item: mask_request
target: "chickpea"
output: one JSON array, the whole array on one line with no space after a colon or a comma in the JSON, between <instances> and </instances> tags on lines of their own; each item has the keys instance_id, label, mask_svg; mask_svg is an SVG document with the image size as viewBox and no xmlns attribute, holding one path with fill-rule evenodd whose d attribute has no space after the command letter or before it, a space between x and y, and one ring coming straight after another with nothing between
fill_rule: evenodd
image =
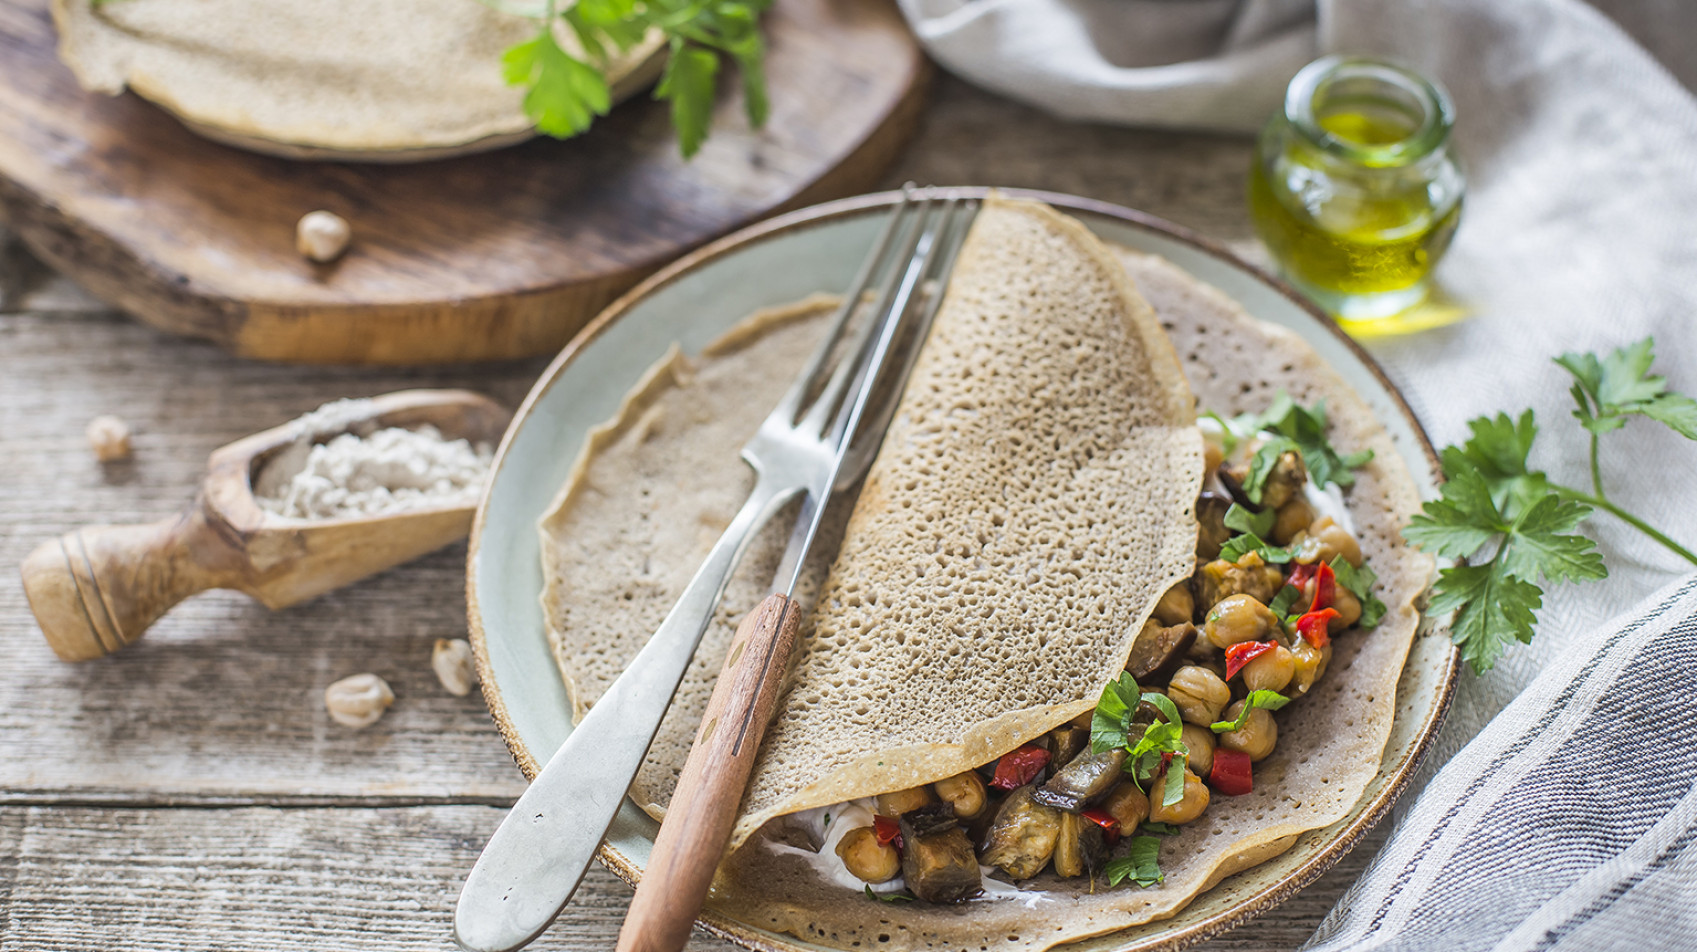
<instances>
[{"instance_id":1,"label":"chickpea","mask_svg":"<svg viewBox=\"0 0 1697 952\"><path fill-rule=\"evenodd\" d=\"M1206 618L1205 629L1210 642L1222 649L1241 642L1265 639L1270 631L1277 627L1278 619L1266 605L1252 595L1236 594L1223 599L1210 610Z\"/></svg>"},{"instance_id":2,"label":"chickpea","mask_svg":"<svg viewBox=\"0 0 1697 952\"><path fill-rule=\"evenodd\" d=\"M1324 674L1332 654L1332 648L1329 642L1325 647L1316 649L1305 640L1299 639L1294 642L1291 651L1295 665L1293 685L1295 694L1300 695L1306 694L1317 680Z\"/></svg>"},{"instance_id":3,"label":"chickpea","mask_svg":"<svg viewBox=\"0 0 1697 952\"><path fill-rule=\"evenodd\" d=\"M1297 534L1308 529L1316 515L1313 508L1304 497L1297 495L1277 509L1275 522L1271 534L1271 541L1278 545L1288 545Z\"/></svg>"},{"instance_id":4,"label":"chickpea","mask_svg":"<svg viewBox=\"0 0 1697 952\"><path fill-rule=\"evenodd\" d=\"M1188 665L1179 669L1171 678L1167 691L1168 696L1179 709L1183 721L1205 727L1218 720L1221 710L1230 702L1231 691L1222 678L1209 669L1193 665Z\"/></svg>"},{"instance_id":5,"label":"chickpea","mask_svg":"<svg viewBox=\"0 0 1697 952\"><path fill-rule=\"evenodd\" d=\"M1276 460L1263 485L1261 503L1267 507L1275 509L1281 508L1294 499L1301 498L1303 486L1307 479L1307 473L1301 457L1296 451L1286 451Z\"/></svg>"},{"instance_id":6,"label":"chickpea","mask_svg":"<svg viewBox=\"0 0 1697 952\"><path fill-rule=\"evenodd\" d=\"M1341 585L1337 585L1331 607L1338 611L1339 615L1328 622L1328 629L1332 632L1342 631L1354 626L1360 619L1363 610L1359 599L1351 592Z\"/></svg>"},{"instance_id":7,"label":"chickpea","mask_svg":"<svg viewBox=\"0 0 1697 952\"><path fill-rule=\"evenodd\" d=\"M986 804L986 788L983 780L975 771L970 770L936 782L931 786L938 797L952 806L956 817L965 820L973 819L982 813Z\"/></svg>"},{"instance_id":8,"label":"chickpea","mask_svg":"<svg viewBox=\"0 0 1697 952\"><path fill-rule=\"evenodd\" d=\"M1208 806L1210 797L1209 790L1196 774L1186 767L1184 771L1184 788L1182 798L1170 807L1162 804L1164 787L1166 780L1166 770L1159 773L1151 783L1149 798L1151 822L1181 824L1189 822L1200 816Z\"/></svg>"},{"instance_id":9,"label":"chickpea","mask_svg":"<svg viewBox=\"0 0 1697 952\"><path fill-rule=\"evenodd\" d=\"M934 802L930 789L926 785L877 795L875 799L876 813L888 817L896 817Z\"/></svg>"},{"instance_id":10,"label":"chickpea","mask_svg":"<svg viewBox=\"0 0 1697 952\"><path fill-rule=\"evenodd\" d=\"M1187 723L1183 728L1181 740L1189 752L1188 759L1188 766L1201 776L1208 776L1211 772L1213 756L1216 743L1213 733L1206 727Z\"/></svg>"},{"instance_id":11,"label":"chickpea","mask_svg":"<svg viewBox=\"0 0 1697 952\"><path fill-rule=\"evenodd\" d=\"M873 826L855 828L843 836L836 848L836 853L850 873L867 883L882 883L894 878L900 871L900 854L893 844L879 844Z\"/></svg>"},{"instance_id":12,"label":"chickpea","mask_svg":"<svg viewBox=\"0 0 1697 952\"><path fill-rule=\"evenodd\" d=\"M1259 762L1269 755L1275 747L1277 739L1277 725L1270 712L1262 708L1257 708L1252 711L1240 730L1224 732L1218 736L1218 744L1227 749L1247 754L1253 762ZM1241 713L1244 703L1240 700L1227 709L1222 720L1235 721Z\"/></svg>"},{"instance_id":13,"label":"chickpea","mask_svg":"<svg viewBox=\"0 0 1697 952\"><path fill-rule=\"evenodd\" d=\"M1130 835L1144 822L1148 819L1150 808L1149 798L1135 784L1128 781L1118 784L1102 803L1101 808L1119 822L1122 835Z\"/></svg>"},{"instance_id":14,"label":"chickpea","mask_svg":"<svg viewBox=\"0 0 1697 952\"><path fill-rule=\"evenodd\" d=\"M1195 606L1194 599L1187 582L1182 582L1168 589L1161 597L1154 610L1155 617L1163 627L1183 624L1192 621Z\"/></svg>"},{"instance_id":15,"label":"chickpea","mask_svg":"<svg viewBox=\"0 0 1697 952\"><path fill-rule=\"evenodd\" d=\"M1295 673L1296 663L1291 651L1281 645L1276 645L1270 650L1264 652L1246 663L1240 671L1244 686L1249 691L1264 690L1279 691L1289 684Z\"/></svg>"},{"instance_id":16,"label":"chickpea","mask_svg":"<svg viewBox=\"0 0 1697 952\"><path fill-rule=\"evenodd\" d=\"M1297 546L1296 561L1306 564L1330 561L1341 554L1352 566L1360 567L1364 561L1359 545L1352 535L1329 516L1320 518L1292 540Z\"/></svg>"}]
</instances>

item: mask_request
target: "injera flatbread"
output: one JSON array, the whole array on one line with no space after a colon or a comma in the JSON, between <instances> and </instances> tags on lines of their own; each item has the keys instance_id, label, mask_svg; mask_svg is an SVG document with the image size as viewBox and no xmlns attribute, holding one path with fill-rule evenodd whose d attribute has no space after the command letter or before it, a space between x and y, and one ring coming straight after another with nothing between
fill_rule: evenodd
<instances>
[{"instance_id":1,"label":"injera flatbread","mask_svg":"<svg viewBox=\"0 0 1697 952\"><path fill-rule=\"evenodd\" d=\"M343 158L420 159L515 141L531 135L531 123L522 110L523 89L504 83L500 59L504 50L537 34L537 21L497 10L477 0L351 0L104 0L54 0L52 7L60 37L59 54L85 88L116 95L127 86L214 138L285 155L314 157L319 149ZM619 92L632 89L621 81L652 58L657 38L615 59L607 74ZM575 50L575 41L561 31L561 44Z\"/></svg>"},{"instance_id":2,"label":"injera flatbread","mask_svg":"<svg viewBox=\"0 0 1697 952\"><path fill-rule=\"evenodd\" d=\"M1382 627L1368 636L1345 636L1319 694L1282 711L1280 750L1257 769L1257 794L1244 798L1217 797L1209 813L1162 849L1169 882L1151 891L1127 887L1090 894L1087 884L1044 877L1034 885L1060 904L1041 903L1035 911L1010 903L973 902L959 908L873 903L816 880L801 862L768 852L758 838L727 864L712 903L717 912L764 928L787 931L836 947L1045 948L1049 945L1171 915L1219 878L1282 851L1298 832L1332 823L1346 812L1374 772L1388 731L1396 677L1414 630L1413 600L1431 571L1427 560L1402 546L1394 530L1418 504L1411 481L1364 405L1298 338L1249 318L1235 303L1163 261L1126 252L1122 256L1177 343L1203 405L1229 413L1262 407L1281 386L1306 402L1325 396L1332 410L1334 439L1343 447L1373 446L1380 454L1347 498L1364 546L1383 580L1379 590L1392 609ZM569 541L544 531L545 548ZM1304 795L1286 794L1292 783L1303 784ZM770 401L763 401L749 419L757 421ZM712 671L716 657L697 666ZM744 598L752 608L759 595Z\"/></svg>"}]
</instances>

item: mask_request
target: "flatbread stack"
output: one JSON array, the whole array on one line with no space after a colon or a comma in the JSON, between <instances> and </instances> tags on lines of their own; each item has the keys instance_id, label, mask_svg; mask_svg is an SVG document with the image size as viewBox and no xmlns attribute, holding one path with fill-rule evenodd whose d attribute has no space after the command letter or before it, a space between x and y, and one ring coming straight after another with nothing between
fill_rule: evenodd
<instances>
[{"instance_id":1,"label":"flatbread stack","mask_svg":"<svg viewBox=\"0 0 1697 952\"><path fill-rule=\"evenodd\" d=\"M720 915L836 948L1038 949L1171 916L1220 879L1280 853L1301 833L1342 819L1377 772L1431 562L1402 543L1397 530L1419 503L1411 478L1368 408L1298 337L1252 319L1233 301L1161 259L1106 247L1077 222L1036 203L990 200L977 219L883 448L850 514L838 513L832 563L813 567L819 594L803 629L803 649L764 747L709 907ZM1193 571L1196 496L1203 476L1196 404L1228 414L1264 408L1280 388L1306 404L1325 398L1337 446L1377 451L1345 501L1389 612L1375 631L1338 639L1330 673L1315 694L1282 711L1278 752L1257 767L1253 794L1220 799L1161 848L1165 883L1150 889L1039 876L1014 901L985 899L952 906L876 903L819 877L802 857L773 843L786 814L937 780L984 763L1093 707L1162 592ZM772 405L821 332L822 301L756 317L700 358L671 354L629 398L620 416L592 438L542 527L549 635L578 712L596 700L658 623L752 482L733 452ZM760 541L705 642L632 794L652 815L661 816L737 619L764 595L789 526L776 524Z\"/></svg>"},{"instance_id":2,"label":"flatbread stack","mask_svg":"<svg viewBox=\"0 0 1697 952\"><path fill-rule=\"evenodd\" d=\"M59 55L86 89L116 95L127 87L176 115L200 134L231 144L284 157L382 161L412 161L496 148L535 135L522 108L523 90L503 82L502 51L537 34L537 20L500 11L475 0L408 0L404 3L291 0L285 3L235 0L54 0L52 10L60 37ZM614 61L607 72L616 97L624 97L656 78L661 38L654 37ZM575 50L575 40L560 31L562 46Z\"/></svg>"}]
</instances>

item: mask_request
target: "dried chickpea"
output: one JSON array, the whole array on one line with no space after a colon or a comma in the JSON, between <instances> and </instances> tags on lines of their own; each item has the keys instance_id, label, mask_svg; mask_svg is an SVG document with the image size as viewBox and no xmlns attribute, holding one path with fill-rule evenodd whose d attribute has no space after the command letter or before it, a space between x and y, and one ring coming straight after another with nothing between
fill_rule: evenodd
<instances>
[{"instance_id":1,"label":"dried chickpea","mask_svg":"<svg viewBox=\"0 0 1697 952\"><path fill-rule=\"evenodd\" d=\"M888 817L896 817L934 802L931 790L926 785L876 795L875 800L877 814Z\"/></svg>"},{"instance_id":2,"label":"dried chickpea","mask_svg":"<svg viewBox=\"0 0 1697 952\"><path fill-rule=\"evenodd\" d=\"M1297 534L1308 529L1316 517L1315 511L1305 498L1299 495L1291 499L1277 509L1275 522L1270 534L1271 540L1278 545L1288 545Z\"/></svg>"},{"instance_id":3,"label":"dried chickpea","mask_svg":"<svg viewBox=\"0 0 1697 952\"><path fill-rule=\"evenodd\" d=\"M296 235L296 249L302 256L319 263L327 263L336 259L347 249L351 236L350 224L339 215L325 210L316 210L306 214L297 222Z\"/></svg>"},{"instance_id":4,"label":"dried chickpea","mask_svg":"<svg viewBox=\"0 0 1697 952\"><path fill-rule=\"evenodd\" d=\"M1172 626L1191 622L1195 610L1194 597L1187 582L1182 582L1168 589L1162 596L1155 607L1154 614L1162 626Z\"/></svg>"},{"instance_id":5,"label":"dried chickpea","mask_svg":"<svg viewBox=\"0 0 1697 952\"><path fill-rule=\"evenodd\" d=\"M1162 803L1164 786L1166 781L1166 771L1161 771L1150 784L1150 822L1181 824L1189 822L1200 816L1207 808L1210 798L1209 790L1196 774L1186 767L1184 771L1184 787L1182 799L1169 807Z\"/></svg>"},{"instance_id":6,"label":"dried chickpea","mask_svg":"<svg viewBox=\"0 0 1697 952\"><path fill-rule=\"evenodd\" d=\"M1167 691L1168 696L1179 709L1183 721L1205 727L1219 719L1220 712L1230 700L1231 690L1216 673L1206 668L1193 665L1188 665L1179 669L1171 678Z\"/></svg>"},{"instance_id":7,"label":"dried chickpea","mask_svg":"<svg viewBox=\"0 0 1697 952\"><path fill-rule=\"evenodd\" d=\"M1252 595L1236 594L1223 599L1208 612L1205 623L1205 631L1210 642L1222 649L1241 642L1264 640L1278 625L1278 619L1266 605Z\"/></svg>"},{"instance_id":8,"label":"dried chickpea","mask_svg":"<svg viewBox=\"0 0 1697 952\"><path fill-rule=\"evenodd\" d=\"M874 827L860 827L846 833L836 846L836 853L850 873L867 883L882 883L894 878L900 871L900 854L893 844L879 844Z\"/></svg>"},{"instance_id":9,"label":"dried chickpea","mask_svg":"<svg viewBox=\"0 0 1697 952\"><path fill-rule=\"evenodd\" d=\"M132 455L132 434L130 426L122 419L113 415L100 415L90 420L85 429L85 435L98 461L106 463L129 459Z\"/></svg>"},{"instance_id":10,"label":"dried chickpea","mask_svg":"<svg viewBox=\"0 0 1697 952\"><path fill-rule=\"evenodd\" d=\"M433 648L431 662L433 670L443 687L452 694L462 697L468 695L478 680L471 647L466 639L436 639Z\"/></svg>"},{"instance_id":11,"label":"dried chickpea","mask_svg":"<svg viewBox=\"0 0 1697 952\"><path fill-rule=\"evenodd\" d=\"M1216 742L1213 733L1206 727L1193 724L1184 724L1181 740L1189 752L1187 766L1200 776L1210 775Z\"/></svg>"},{"instance_id":12,"label":"dried chickpea","mask_svg":"<svg viewBox=\"0 0 1697 952\"><path fill-rule=\"evenodd\" d=\"M1101 804L1101 808L1118 821L1123 835L1129 835L1148 819L1150 808L1149 798L1133 783L1127 781L1119 784Z\"/></svg>"},{"instance_id":13,"label":"dried chickpea","mask_svg":"<svg viewBox=\"0 0 1697 952\"><path fill-rule=\"evenodd\" d=\"M1218 737L1218 744L1227 749L1247 754L1253 762L1259 762L1271 753L1277 742L1277 724L1269 711L1263 708L1257 708L1252 711L1241 729L1222 733ZM1225 713L1223 720L1235 721L1241 713L1245 702L1237 701Z\"/></svg>"},{"instance_id":14,"label":"dried chickpea","mask_svg":"<svg viewBox=\"0 0 1697 952\"><path fill-rule=\"evenodd\" d=\"M975 771L970 770L932 783L933 790L941 800L950 804L956 817L962 819L972 819L983 813L987 800L985 783Z\"/></svg>"},{"instance_id":15,"label":"dried chickpea","mask_svg":"<svg viewBox=\"0 0 1697 952\"><path fill-rule=\"evenodd\" d=\"M1329 516L1323 516L1291 540L1296 546L1296 561L1306 564L1329 562L1341 554L1352 566L1360 567L1364 560L1358 543L1350 533L1338 524Z\"/></svg>"},{"instance_id":16,"label":"dried chickpea","mask_svg":"<svg viewBox=\"0 0 1697 952\"><path fill-rule=\"evenodd\" d=\"M1304 639L1297 639L1293 644L1291 652L1295 665L1294 677L1291 685L1296 695L1306 694L1325 672L1332 653L1332 646L1328 643L1324 648L1315 648Z\"/></svg>"},{"instance_id":17,"label":"dried chickpea","mask_svg":"<svg viewBox=\"0 0 1697 952\"><path fill-rule=\"evenodd\" d=\"M1292 652L1281 645L1275 645L1272 649L1257 656L1244 665L1240 672L1244 686L1249 691L1263 690L1280 691L1294 678L1296 665Z\"/></svg>"},{"instance_id":18,"label":"dried chickpea","mask_svg":"<svg viewBox=\"0 0 1697 952\"><path fill-rule=\"evenodd\" d=\"M326 707L331 717L339 723L355 729L367 727L379 720L395 698L390 686L379 676L369 673L361 673L339 680L327 686L324 697Z\"/></svg>"}]
</instances>

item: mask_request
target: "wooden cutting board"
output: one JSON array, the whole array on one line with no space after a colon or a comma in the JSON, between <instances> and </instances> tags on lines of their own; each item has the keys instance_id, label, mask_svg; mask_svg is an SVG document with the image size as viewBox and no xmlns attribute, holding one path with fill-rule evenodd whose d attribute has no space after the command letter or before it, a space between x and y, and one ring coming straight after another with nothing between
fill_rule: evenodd
<instances>
[{"instance_id":1,"label":"wooden cutting board","mask_svg":"<svg viewBox=\"0 0 1697 952\"><path fill-rule=\"evenodd\" d=\"M875 181L917 122L929 67L890 0L780 0L765 19L773 113L765 129L749 130L732 82L723 83L712 137L691 162L678 157L665 106L640 93L575 141L537 140L495 152L409 165L293 161L254 154L204 140L132 93L115 98L83 91L55 55L56 35L44 0L0 0L0 214L36 254L101 297L157 327L219 342L240 355L276 360L336 363L416 363L510 358L554 351L614 296L691 247L778 211L864 190ZM312 265L294 251L294 226L302 213L326 207L351 221L354 238L348 254L332 265Z\"/></svg>"}]
</instances>

